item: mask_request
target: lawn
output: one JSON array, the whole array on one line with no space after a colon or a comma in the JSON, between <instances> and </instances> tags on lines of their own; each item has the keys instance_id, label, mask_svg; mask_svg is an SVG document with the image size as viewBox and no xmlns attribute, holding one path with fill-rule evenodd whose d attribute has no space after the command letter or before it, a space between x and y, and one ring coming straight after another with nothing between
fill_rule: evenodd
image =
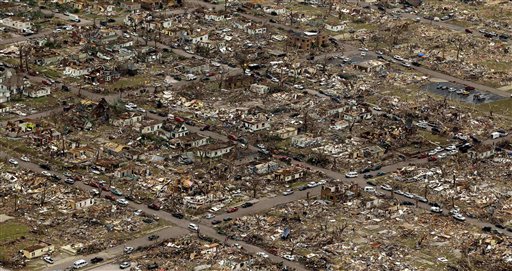
<instances>
[{"instance_id":1,"label":"lawn","mask_svg":"<svg viewBox=\"0 0 512 271\"><path fill-rule=\"evenodd\" d=\"M29 230L27 226L23 224L18 223L12 220L10 220L0 224L0 260L6 257L22 248L25 244L17 242L13 245L7 242L13 241L23 236L27 235Z\"/></svg>"}]
</instances>

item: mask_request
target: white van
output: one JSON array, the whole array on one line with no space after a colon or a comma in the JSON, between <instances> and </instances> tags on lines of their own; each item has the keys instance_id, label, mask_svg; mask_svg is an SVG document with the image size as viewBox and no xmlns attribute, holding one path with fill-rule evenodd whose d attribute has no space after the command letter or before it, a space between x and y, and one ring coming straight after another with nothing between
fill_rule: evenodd
<instances>
[{"instance_id":1,"label":"white van","mask_svg":"<svg viewBox=\"0 0 512 271\"><path fill-rule=\"evenodd\" d=\"M365 192L374 193L376 192L375 188L371 186L368 186L364 187L364 190Z\"/></svg>"},{"instance_id":2,"label":"white van","mask_svg":"<svg viewBox=\"0 0 512 271\"><path fill-rule=\"evenodd\" d=\"M73 267L74 269L78 269L83 267L87 265L89 263L85 260L83 259L79 259L81 260L78 260L73 263Z\"/></svg>"},{"instance_id":3,"label":"white van","mask_svg":"<svg viewBox=\"0 0 512 271\"><path fill-rule=\"evenodd\" d=\"M199 229L199 228L196 224L190 223L188 227L188 229L192 230L193 231L198 231Z\"/></svg>"}]
</instances>

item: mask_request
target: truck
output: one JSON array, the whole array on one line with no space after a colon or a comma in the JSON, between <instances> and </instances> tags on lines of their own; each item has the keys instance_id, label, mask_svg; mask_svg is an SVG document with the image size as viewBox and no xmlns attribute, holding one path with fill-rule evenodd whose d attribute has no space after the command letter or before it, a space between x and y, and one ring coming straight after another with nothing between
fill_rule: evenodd
<instances>
[{"instance_id":1,"label":"truck","mask_svg":"<svg viewBox=\"0 0 512 271\"><path fill-rule=\"evenodd\" d=\"M68 20L74 22L80 22L80 19L77 15L73 14L68 14Z\"/></svg>"}]
</instances>

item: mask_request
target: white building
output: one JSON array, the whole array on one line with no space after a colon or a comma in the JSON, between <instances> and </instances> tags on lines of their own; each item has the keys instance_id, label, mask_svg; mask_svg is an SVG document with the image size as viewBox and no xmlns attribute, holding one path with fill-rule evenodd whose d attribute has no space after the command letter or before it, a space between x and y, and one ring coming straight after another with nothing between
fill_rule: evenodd
<instances>
[{"instance_id":1,"label":"white building","mask_svg":"<svg viewBox=\"0 0 512 271\"><path fill-rule=\"evenodd\" d=\"M31 22L27 21L19 20L14 20L10 18L5 18L0 20L0 23L6 26L20 30L22 32L32 32L31 27L32 29L32 25Z\"/></svg>"},{"instance_id":2,"label":"white building","mask_svg":"<svg viewBox=\"0 0 512 271\"><path fill-rule=\"evenodd\" d=\"M251 35L263 34L267 32L267 28L263 27L258 27L254 26L256 27L250 27L247 29L247 33Z\"/></svg>"},{"instance_id":3,"label":"white building","mask_svg":"<svg viewBox=\"0 0 512 271\"><path fill-rule=\"evenodd\" d=\"M24 89L22 94L31 98L37 98L47 96L51 94L51 89L48 87L41 87L43 88L33 89Z\"/></svg>"},{"instance_id":4,"label":"white building","mask_svg":"<svg viewBox=\"0 0 512 271\"><path fill-rule=\"evenodd\" d=\"M213 158L220 157L228 153L232 150L233 146L234 145L218 144L215 144L211 145L205 146L201 149L196 151L196 155L199 157L208 158Z\"/></svg>"},{"instance_id":5,"label":"white building","mask_svg":"<svg viewBox=\"0 0 512 271\"><path fill-rule=\"evenodd\" d=\"M10 100L10 90L4 85L0 82L0 103L4 103Z\"/></svg>"},{"instance_id":6,"label":"white building","mask_svg":"<svg viewBox=\"0 0 512 271\"><path fill-rule=\"evenodd\" d=\"M91 70L87 68L73 67L69 66L67 67L66 67L63 73L65 75L71 77L79 77L88 74L90 71Z\"/></svg>"},{"instance_id":7,"label":"white building","mask_svg":"<svg viewBox=\"0 0 512 271\"><path fill-rule=\"evenodd\" d=\"M205 14L205 19L207 20L214 21L218 22L223 21L225 20L225 16L224 15L210 14Z\"/></svg>"},{"instance_id":8,"label":"white building","mask_svg":"<svg viewBox=\"0 0 512 271\"><path fill-rule=\"evenodd\" d=\"M250 87L250 89L251 91L261 95L266 94L269 92L269 87L264 85L254 84L253 83Z\"/></svg>"},{"instance_id":9,"label":"white building","mask_svg":"<svg viewBox=\"0 0 512 271\"><path fill-rule=\"evenodd\" d=\"M341 24L336 25L334 24L330 25L332 24L325 24L325 28L328 30L335 32L337 32L342 31L345 27L345 25Z\"/></svg>"},{"instance_id":10,"label":"white building","mask_svg":"<svg viewBox=\"0 0 512 271\"><path fill-rule=\"evenodd\" d=\"M271 128L269 120L265 117L255 117L253 118L247 118L243 120L242 121L243 129L244 129L250 132L254 132Z\"/></svg>"},{"instance_id":11,"label":"white building","mask_svg":"<svg viewBox=\"0 0 512 271\"><path fill-rule=\"evenodd\" d=\"M86 199L82 199L74 201L71 202L71 207L78 210L86 208L91 206L95 204L95 198L84 198Z\"/></svg>"}]
</instances>

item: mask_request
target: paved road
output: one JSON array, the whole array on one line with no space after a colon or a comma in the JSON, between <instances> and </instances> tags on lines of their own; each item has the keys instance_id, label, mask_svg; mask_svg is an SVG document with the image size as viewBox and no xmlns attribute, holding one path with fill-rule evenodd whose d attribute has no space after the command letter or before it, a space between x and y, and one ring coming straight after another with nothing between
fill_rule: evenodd
<instances>
[{"instance_id":1,"label":"paved road","mask_svg":"<svg viewBox=\"0 0 512 271\"><path fill-rule=\"evenodd\" d=\"M189 231L185 229L178 227L168 227L163 229L162 229L132 240L126 242L126 243L108 249L101 252L85 256L75 256L66 258L61 260L57 260L53 265L46 264L46 268L42 269L45 271L59 270L63 270L68 267L72 266L73 262L80 259L84 259L88 261L95 257L99 257L104 258L104 262L96 265L101 271L102 267L98 267L104 265L113 260L117 257L124 254L124 248L128 246L135 248L142 246L146 246L164 239L177 238L184 235L189 233ZM161 236L158 240L154 241L149 241L147 236L154 234ZM113 265L119 270L118 263Z\"/></svg>"}]
</instances>

